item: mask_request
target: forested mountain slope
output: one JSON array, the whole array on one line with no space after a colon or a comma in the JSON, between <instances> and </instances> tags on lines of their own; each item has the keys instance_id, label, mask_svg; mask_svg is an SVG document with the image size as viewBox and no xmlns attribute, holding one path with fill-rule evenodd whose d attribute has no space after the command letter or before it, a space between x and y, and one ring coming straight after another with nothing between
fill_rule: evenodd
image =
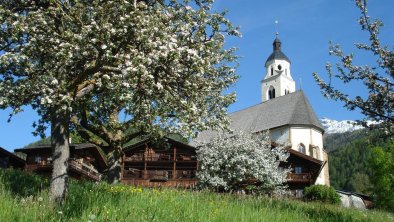
<instances>
[{"instance_id":1,"label":"forested mountain slope","mask_svg":"<svg viewBox=\"0 0 394 222\"><path fill-rule=\"evenodd\" d=\"M325 147L329 154L330 185L337 189L342 190L358 192L359 193L370 194L371 185L370 180L371 171L369 168L369 160L372 155L372 147L382 145L387 142L385 138L379 131L357 130L357 131L325 135L324 141Z\"/></svg>"}]
</instances>

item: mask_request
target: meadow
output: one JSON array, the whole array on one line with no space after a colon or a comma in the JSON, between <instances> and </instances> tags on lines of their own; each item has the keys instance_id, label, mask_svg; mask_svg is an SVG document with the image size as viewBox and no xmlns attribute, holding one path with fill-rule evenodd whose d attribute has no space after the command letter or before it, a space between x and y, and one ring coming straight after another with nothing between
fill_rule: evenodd
<instances>
[{"instance_id":1,"label":"meadow","mask_svg":"<svg viewBox=\"0 0 394 222\"><path fill-rule=\"evenodd\" d=\"M95 183L70 180L69 194L63 207L51 207L48 193L49 181L45 178L15 170L0 170L0 221L18 221L25 222L46 221L83 221L87 222L102 221L158 221L162 222L185 221L221 221L225 222L236 221L282 221L300 221L304 222L313 221L394 221L394 215L389 213L374 210L362 211L351 209L346 209L336 206L313 202L308 203L296 200L286 199L281 200L272 198L230 194L218 194L205 191L196 191L169 189L151 189L119 185L111 185L104 183Z\"/></svg>"}]
</instances>

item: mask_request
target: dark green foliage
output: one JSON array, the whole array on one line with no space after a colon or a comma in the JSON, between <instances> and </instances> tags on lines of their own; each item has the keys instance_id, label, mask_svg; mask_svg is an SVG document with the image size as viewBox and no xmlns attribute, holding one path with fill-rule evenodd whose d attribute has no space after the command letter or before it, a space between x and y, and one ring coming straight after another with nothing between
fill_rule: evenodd
<instances>
[{"instance_id":1,"label":"dark green foliage","mask_svg":"<svg viewBox=\"0 0 394 222\"><path fill-rule=\"evenodd\" d=\"M358 131L350 132L342 134L333 134L325 138L324 143L325 145L339 144L331 147L335 147L335 150L331 149L329 153L329 159L330 181L331 185L336 189L371 195L373 186L372 187L370 176L372 172L369 166L369 161L372 156L371 146L381 144L385 144L388 138L380 131L360 130Z\"/></svg>"},{"instance_id":2,"label":"dark green foliage","mask_svg":"<svg viewBox=\"0 0 394 222\"><path fill-rule=\"evenodd\" d=\"M358 130L350 132L328 134L324 135L324 149L328 152L330 153L346 145L351 145L353 141L366 137L370 131L366 129L362 130Z\"/></svg>"},{"instance_id":3,"label":"dark green foliage","mask_svg":"<svg viewBox=\"0 0 394 222\"><path fill-rule=\"evenodd\" d=\"M51 138L49 137L42 139L35 142L29 144L24 147L25 148L29 148L38 146L43 145L50 145L51 143ZM85 142L79 135L74 132L70 133L70 136L72 143L83 143Z\"/></svg>"},{"instance_id":4,"label":"dark green foliage","mask_svg":"<svg viewBox=\"0 0 394 222\"><path fill-rule=\"evenodd\" d=\"M3 186L5 190L9 191L14 195L22 197L26 197L32 195L37 195L40 191L49 187L49 180L40 176L33 174L26 173L19 170L5 169L0 169L0 187Z\"/></svg>"},{"instance_id":5,"label":"dark green foliage","mask_svg":"<svg viewBox=\"0 0 394 222\"><path fill-rule=\"evenodd\" d=\"M372 180L374 187L373 191L376 196L376 206L390 211L394 212L394 141L391 141L381 147L377 147L373 148L373 158L371 158Z\"/></svg>"},{"instance_id":6,"label":"dark green foliage","mask_svg":"<svg viewBox=\"0 0 394 222\"><path fill-rule=\"evenodd\" d=\"M314 186L306 187L304 190L304 197L306 200L315 201L320 201L324 203L337 204L341 203L340 202L340 196L338 195L333 187L329 187L324 185L312 185Z\"/></svg>"}]
</instances>

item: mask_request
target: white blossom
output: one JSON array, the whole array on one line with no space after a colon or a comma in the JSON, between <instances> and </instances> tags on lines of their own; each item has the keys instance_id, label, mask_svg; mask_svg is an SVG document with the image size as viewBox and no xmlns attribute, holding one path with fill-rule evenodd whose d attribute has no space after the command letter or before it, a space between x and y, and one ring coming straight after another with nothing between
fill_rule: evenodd
<instances>
[{"instance_id":1,"label":"white blossom","mask_svg":"<svg viewBox=\"0 0 394 222\"><path fill-rule=\"evenodd\" d=\"M282 145L272 149L268 131L258 135L245 134L240 132L235 134L221 134L216 138L198 148L197 152L200 165L200 171L198 172L199 186L203 188L208 188L216 190L233 191L245 189L247 185L256 185L255 191L266 193L271 193L283 189L286 182L287 174L290 170L278 166L288 158L288 153L284 149Z\"/></svg>"}]
</instances>

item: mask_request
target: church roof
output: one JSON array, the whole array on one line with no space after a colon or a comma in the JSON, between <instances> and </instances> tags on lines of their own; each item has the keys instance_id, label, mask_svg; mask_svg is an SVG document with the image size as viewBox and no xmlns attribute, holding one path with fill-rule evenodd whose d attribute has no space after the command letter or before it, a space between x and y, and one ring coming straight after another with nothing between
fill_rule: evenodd
<instances>
[{"instance_id":1,"label":"church roof","mask_svg":"<svg viewBox=\"0 0 394 222\"><path fill-rule=\"evenodd\" d=\"M269 57L267 59L265 63L265 66L269 61L274 60L285 60L290 63L291 63L289 59L281 50L281 41L277 38L276 37L273 43L273 51Z\"/></svg>"},{"instance_id":2,"label":"church roof","mask_svg":"<svg viewBox=\"0 0 394 222\"><path fill-rule=\"evenodd\" d=\"M250 133L254 133L287 125L304 125L313 126L323 131L323 127L318 119L309 102L303 92L304 91L296 91L296 92L275 98L233 113L229 114L230 120L230 129L237 131L241 131ZM195 142L208 142L219 133L218 132L210 131L202 131L195 140Z\"/></svg>"}]
</instances>

